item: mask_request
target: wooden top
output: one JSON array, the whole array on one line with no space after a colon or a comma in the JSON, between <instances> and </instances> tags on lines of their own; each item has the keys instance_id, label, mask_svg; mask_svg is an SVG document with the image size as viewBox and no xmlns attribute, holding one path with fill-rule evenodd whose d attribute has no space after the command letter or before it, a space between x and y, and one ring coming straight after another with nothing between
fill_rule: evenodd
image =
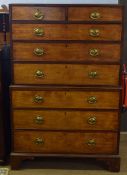
<instances>
[{"instance_id":1,"label":"wooden top","mask_svg":"<svg viewBox=\"0 0 127 175\"><path fill-rule=\"evenodd\" d=\"M36 6L34 5L39 6L53 6L51 7L56 6L76 6L76 7L80 6L84 6L89 7L90 5L90 7L94 6L98 6L102 7L103 6L118 7L123 6L122 4L49 4L45 3L47 4L40 3L42 4L37 3L39 4L34 3L28 4L30 3L26 4L28 3L12 3L8 5L11 6Z\"/></svg>"}]
</instances>

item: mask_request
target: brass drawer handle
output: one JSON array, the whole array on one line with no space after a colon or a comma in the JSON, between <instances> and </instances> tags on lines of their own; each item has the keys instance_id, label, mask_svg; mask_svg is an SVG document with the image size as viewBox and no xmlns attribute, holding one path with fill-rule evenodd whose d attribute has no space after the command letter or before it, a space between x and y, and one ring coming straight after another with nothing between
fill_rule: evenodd
<instances>
[{"instance_id":1,"label":"brass drawer handle","mask_svg":"<svg viewBox=\"0 0 127 175\"><path fill-rule=\"evenodd\" d=\"M92 116L94 117L89 117L87 121L87 123L91 125L95 125L96 123L96 117Z\"/></svg>"},{"instance_id":2,"label":"brass drawer handle","mask_svg":"<svg viewBox=\"0 0 127 175\"><path fill-rule=\"evenodd\" d=\"M45 76L44 72L40 70L37 70L35 74L35 77L40 78L44 78Z\"/></svg>"},{"instance_id":3,"label":"brass drawer handle","mask_svg":"<svg viewBox=\"0 0 127 175\"><path fill-rule=\"evenodd\" d=\"M102 15L98 12L93 12L90 14L90 18L93 20L96 20L100 18L101 16Z\"/></svg>"},{"instance_id":4,"label":"brass drawer handle","mask_svg":"<svg viewBox=\"0 0 127 175\"><path fill-rule=\"evenodd\" d=\"M94 57L99 56L100 53L98 49L92 48L94 49L90 49L89 52L90 56Z\"/></svg>"},{"instance_id":5,"label":"brass drawer handle","mask_svg":"<svg viewBox=\"0 0 127 175\"><path fill-rule=\"evenodd\" d=\"M37 49L33 49L35 50L33 51L36 56L40 56L44 55L44 49L40 48L35 48Z\"/></svg>"},{"instance_id":6,"label":"brass drawer handle","mask_svg":"<svg viewBox=\"0 0 127 175\"><path fill-rule=\"evenodd\" d=\"M39 10L41 9L37 9L37 10L34 14L34 18L38 20L42 20L44 18L44 14Z\"/></svg>"},{"instance_id":7,"label":"brass drawer handle","mask_svg":"<svg viewBox=\"0 0 127 175\"><path fill-rule=\"evenodd\" d=\"M93 139L91 139L87 141L87 145L90 146L95 146L96 144L95 140Z\"/></svg>"},{"instance_id":8,"label":"brass drawer handle","mask_svg":"<svg viewBox=\"0 0 127 175\"><path fill-rule=\"evenodd\" d=\"M100 30L98 29L90 29L89 32L90 36L95 37L99 37L100 35Z\"/></svg>"},{"instance_id":9,"label":"brass drawer handle","mask_svg":"<svg viewBox=\"0 0 127 175\"><path fill-rule=\"evenodd\" d=\"M34 30L34 34L37 36L44 36L44 30L41 28L35 28Z\"/></svg>"},{"instance_id":10,"label":"brass drawer handle","mask_svg":"<svg viewBox=\"0 0 127 175\"><path fill-rule=\"evenodd\" d=\"M96 71L92 71L88 73L89 78L96 78L98 75Z\"/></svg>"},{"instance_id":11,"label":"brass drawer handle","mask_svg":"<svg viewBox=\"0 0 127 175\"><path fill-rule=\"evenodd\" d=\"M42 116L38 115L39 116L36 116L34 120L36 124L43 124L44 122L44 118Z\"/></svg>"},{"instance_id":12,"label":"brass drawer handle","mask_svg":"<svg viewBox=\"0 0 127 175\"><path fill-rule=\"evenodd\" d=\"M88 97L87 102L90 104L94 104L98 101L97 100L95 96L90 96L92 97Z\"/></svg>"},{"instance_id":13,"label":"brass drawer handle","mask_svg":"<svg viewBox=\"0 0 127 175\"><path fill-rule=\"evenodd\" d=\"M35 144L38 145L43 145L44 144L44 140L41 138L36 138L34 141Z\"/></svg>"},{"instance_id":14,"label":"brass drawer handle","mask_svg":"<svg viewBox=\"0 0 127 175\"><path fill-rule=\"evenodd\" d=\"M36 95L33 100L34 100L35 103L40 103L44 102L44 98L40 96Z\"/></svg>"}]
</instances>

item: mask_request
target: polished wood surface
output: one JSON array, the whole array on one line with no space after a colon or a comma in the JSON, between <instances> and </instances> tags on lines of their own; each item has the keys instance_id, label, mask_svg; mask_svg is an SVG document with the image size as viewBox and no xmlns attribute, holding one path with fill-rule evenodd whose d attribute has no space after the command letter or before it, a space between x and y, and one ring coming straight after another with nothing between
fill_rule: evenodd
<instances>
[{"instance_id":1,"label":"polished wood surface","mask_svg":"<svg viewBox=\"0 0 127 175\"><path fill-rule=\"evenodd\" d=\"M71 108L75 109L76 108L80 108L84 109L86 108L93 109L91 108L100 109L118 109L119 107L119 92L104 91L93 91L95 90L89 91L71 91L71 89L69 89L65 91L53 91L52 89L49 91L28 91L26 88L26 91L18 90L17 91L15 90L12 91L12 107L15 108L59 108ZM92 96L96 97L97 102L92 104L88 103L88 99ZM37 103L34 101L36 96L42 97L44 101Z\"/></svg>"},{"instance_id":2,"label":"polished wood surface","mask_svg":"<svg viewBox=\"0 0 127 175\"><path fill-rule=\"evenodd\" d=\"M101 7L97 6L99 7L69 7L68 10L68 20L73 21L122 21L122 10L121 8L107 7ZM100 15L100 17L96 19L91 19L91 16L90 18L92 12L98 12Z\"/></svg>"},{"instance_id":3,"label":"polished wood surface","mask_svg":"<svg viewBox=\"0 0 127 175\"><path fill-rule=\"evenodd\" d=\"M119 83L119 78L118 80L120 66L118 65L102 65L104 66L96 65L92 65L72 64L16 64L15 62L14 67L14 84L56 84L79 85L112 85L117 86ZM38 76L37 75L38 70L39 71L43 74L42 77ZM96 77L91 77L91 73L96 73Z\"/></svg>"},{"instance_id":4,"label":"polished wood surface","mask_svg":"<svg viewBox=\"0 0 127 175\"><path fill-rule=\"evenodd\" d=\"M100 62L115 62L113 61L119 62L120 58L120 44L106 44L94 43L96 44L90 43L65 43L30 43L32 44L26 43L14 42L13 45L13 58L14 60L27 61L65 61L69 62L70 61L74 61L79 62L77 61ZM44 54L40 56L37 56L34 52L34 51L36 48L40 48L44 50ZM98 50L99 54L100 55L92 56L91 56L90 52L93 48Z\"/></svg>"},{"instance_id":5,"label":"polished wood surface","mask_svg":"<svg viewBox=\"0 0 127 175\"><path fill-rule=\"evenodd\" d=\"M103 112L97 111L75 111L61 110L63 111L55 110L14 110L13 113L13 117L14 129L35 129L48 130L100 130L98 131L104 130L108 130L117 131L118 127L118 112L114 111L111 112L107 111ZM92 123L89 122L92 120L92 119L93 118L97 121ZM39 121L38 117L41 117L42 121L39 122L38 119Z\"/></svg>"},{"instance_id":6,"label":"polished wood surface","mask_svg":"<svg viewBox=\"0 0 127 175\"><path fill-rule=\"evenodd\" d=\"M42 14L43 15L44 15L43 19L41 21L50 20L58 21L59 20L65 20L65 8L63 7L36 7L38 6L31 7L27 7L25 6L21 8L20 6L14 6L12 9L12 19L15 20L35 20L39 21L41 20L36 19L34 16L35 13L39 10Z\"/></svg>"},{"instance_id":7,"label":"polished wood surface","mask_svg":"<svg viewBox=\"0 0 127 175\"><path fill-rule=\"evenodd\" d=\"M107 7L82 7L70 7L67 9L65 8L67 7L44 7L32 6L34 7L26 6L22 6L22 8L19 6L13 6L12 11L12 19L15 20L37 20L34 16L38 9L44 16L43 19L40 21L51 20L55 21L61 20L65 20L65 18L66 10L67 10L68 16L68 20L71 21L121 21L122 19L122 12L121 8ZM100 18L95 20L93 20L90 18L90 14L94 12L96 12L100 13Z\"/></svg>"},{"instance_id":8,"label":"polished wood surface","mask_svg":"<svg viewBox=\"0 0 127 175\"><path fill-rule=\"evenodd\" d=\"M110 25L102 24L60 24L18 24L12 24L12 39L15 40L57 40L85 40L98 41L102 40L107 41L120 41L121 39L121 35L122 29L120 24L108 24ZM43 29L44 33L44 35L42 36L36 36L34 32L35 27L36 28L40 28ZM97 29L100 31L100 35L97 37L90 36L90 30L93 29Z\"/></svg>"},{"instance_id":9,"label":"polished wood surface","mask_svg":"<svg viewBox=\"0 0 127 175\"><path fill-rule=\"evenodd\" d=\"M99 133L75 132L57 132L51 131L53 132L47 131L49 132L35 131L15 131L14 134L14 148L15 152L23 152L50 153L73 153L102 154L111 154L116 153L117 147L117 134L115 133ZM44 142L43 144L36 144L35 142L37 138L41 138ZM96 143L95 145L88 145L87 143L90 139L94 139Z\"/></svg>"},{"instance_id":10,"label":"polished wood surface","mask_svg":"<svg viewBox=\"0 0 127 175\"><path fill-rule=\"evenodd\" d=\"M12 73L12 85L10 89L12 108L12 119L13 135L11 161L12 168L16 169L22 160L26 157L46 156L83 157L90 156L94 158L98 158L98 156L103 156L106 164L111 171L119 171L120 167L119 148L120 104L121 95L120 72L120 68L122 44L122 35L123 31L122 26L123 20L122 7L118 5L85 5L77 4L59 5L53 4L51 5L21 4L10 5L11 19L11 23Z\"/></svg>"}]
</instances>

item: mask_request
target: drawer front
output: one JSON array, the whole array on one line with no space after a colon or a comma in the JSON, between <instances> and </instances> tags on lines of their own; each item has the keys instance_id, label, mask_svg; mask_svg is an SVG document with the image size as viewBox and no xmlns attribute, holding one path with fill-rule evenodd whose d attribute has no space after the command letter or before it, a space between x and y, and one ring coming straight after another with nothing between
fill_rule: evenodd
<instances>
[{"instance_id":1,"label":"drawer front","mask_svg":"<svg viewBox=\"0 0 127 175\"><path fill-rule=\"evenodd\" d=\"M97 41L101 40L108 41L114 40L112 41L120 41L121 39L121 25L119 24L111 24L107 25L101 24L21 24L12 24L12 39L15 40L59 40L93 40Z\"/></svg>"},{"instance_id":2,"label":"drawer front","mask_svg":"<svg viewBox=\"0 0 127 175\"><path fill-rule=\"evenodd\" d=\"M88 44L80 43L55 43L30 43L32 44L26 43L20 43L14 42L13 45L13 56L14 60L31 61L77 61L82 61L101 62L110 62L117 61L117 63L120 59L120 44L100 44L98 43L94 44L86 43Z\"/></svg>"},{"instance_id":3,"label":"drawer front","mask_svg":"<svg viewBox=\"0 0 127 175\"><path fill-rule=\"evenodd\" d=\"M25 6L27 7L23 6L13 6L12 9L12 20L33 20L40 21L51 20L56 21L61 20L65 20L65 11L64 7L43 7L37 6L33 7Z\"/></svg>"},{"instance_id":4,"label":"drawer front","mask_svg":"<svg viewBox=\"0 0 127 175\"><path fill-rule=\"evenodd\" d=\"M85 65L77 64L79 65L71 64L14 64L14 84L55 84L80 85L118 85L119 83L118 76L119 78L119 65L102 65L104 66L96 65Z\"/></svg>"},{"instance_id":5,"label":"drawer front","mask_svg":"<svg viewBox=\"0 0 127 175\"><path fill-rule=\"evenodd\" d=\"M14 134L14 152L31 152L44 153L66 153L71 154L75 153L94 154L100 154L105 153L109 154L118 152L117 151L117 134L115 133L90 133L70 132L55 132L27 131L15 131Z\"/></svg>"},{"instance_id":6,"label":"drawer front","mask_svg":"<svg viewBox=\"0 0 127 175\"><path fill-rule=\"evenodd\" d=\"M85 111L76 111L60 110L62 111L54 110L14 110L13 113L13 121L14 129L33 129L52 130L117 130L118 128L118 112L109 112Z\"/></svg>"},{"instance_id":7,"label":"drawer front","mask_svg":"<svg viewBox=\"0 0 127 175\"><path fill-rule=\"evenodd\" d=\"M112 21L110 22L115 21L122 21L122 8L116 7L69 7L68 10L68 20L73 21Z\"/></svg>"},{"instance_id":8,"label":"drawer front","mask_svg":"<svg viewBox=\"0 0 127 175\"><path fill-rule=\"evenodd\" d=\"M49 89L47 90L36 91L24 90L12 90L12 107L15 108L84 108L107 109L118 109L119 107L119 92L105 91L75 91L70 89L65 91L66 90L55 90Z\"/></svg>"}]
</instances>

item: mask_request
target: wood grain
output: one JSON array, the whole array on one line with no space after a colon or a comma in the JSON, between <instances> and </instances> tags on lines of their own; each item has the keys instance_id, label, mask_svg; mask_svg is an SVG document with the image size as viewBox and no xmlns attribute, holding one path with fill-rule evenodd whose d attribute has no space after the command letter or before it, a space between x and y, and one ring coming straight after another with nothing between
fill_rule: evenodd
<instances>
[{"instance_id":1,"label":"wood grain","mask_svg":"<svg viewBox=\"0 0 127 175\"><path fill-rule=\"evenodd\" d=\"M26 91L16 90L18 91L14 90L12 92L12 107L15 108L73 108L71 109L79 108L83 109L87 108L92 109L92 108L99 109L118 109L119 107L119 92L105 91L93 91L95 90L89 91L71 91L71 89L69 89L65 91L53 91L52 89L47 91L28 91L26 88ZM95 96L97 100L97 102L93 104L89 104L87 101L90 96ZM44 101L42 103L38 103L34 102L35 96L39 96L43 97Z\"/></svg>"},{"instance_id":2,"label":"wood grain","mask_svg":"<svg viewBox=\"0 0 127 175\"><path fill-rule=\"evenodd\" d=\"M42 40L40 41L47 40L86 40L97 41L101 40L108 41L120 41L121 39L121 31L122 29L120 24L111 24L107 25L101 24L21 24L12 24L12 39L15 40ZM89 31L91 29L99 29L100 31L100 36L96 37L90 36ZM42 28L44 31L44 36L36 36L34 33L34 29L37 28Z\"/></svg>"},{"instance_id":3,"label":"wood grain","mask_svg":"<svg viewBox=\"0 0 127 175\"><path fill-rule=\"evenodd\" d=\"M35 153L33 152L40 153L72 153L70 154L75 153L94 154L111 154L116 153L117 147L117 134L115 133L90 133L70 132L53 132L30 131L15 131L14 134L14 148L15 152L23 152L30 153L28 152ZM44 144L41 145L35 144L35 139L40 138L44 140ZM90 139L94 139L97 145L93 146L88 146L87 143Z\"/></svg>"},{"instance_id":4,"label":"wood grain","mask_svg":"<svg viewBox=\"0 0 127 175\"><path fill-rule=\"evenodd\" d=\"M14 60L29 61L68 61L81 61L100 62L108 62L119 61L120 59L120 44L104 44L94 43L96 44L90 43L86 43L88 44L82 43L34 43L28 44L30 43L24 43L14 42L13 45L13 58ZM34 54L34 50L37 48L40 48L44 50L44 54L42 56L38 56ZM99 51L99 55L94 57L90 55L90 49L94 49L93 48L97 49Z\"/></svg>"},{"instance_id":5,"label":"wood grain","mask_svg":"<svg viewBox=\"0 0 127 175\"><path fill-rule=\"evenodd\" d=\"M107 7L69 7L68 10L68 20L73 21L122 21L122 10L121 8ZM100 18L96 19L98 20L93 20L90 18L90 14L94 12L96 12L100 13Z\"/></svg>"},{"instance_id":6,"label":"wood grain","mask_svg":"<svg viewBox=\"0 0 127 175\"><path fill-rule=\"evenodd\" d=\"M54 20L56 21L61 20L65 20L65 11L64 7L41 7L33 6L35 7L23 6L24 7L17 6L13 6L12 9L12 20L35 20L39 21L41 20L37 20L34 16L34 15L37 11L38 8L39 10L44 16L44 18L40 21L50 20Z\"/></svg>"},{"instance_id":7,"label":"wood grain","mask_svg":"<svg viewBox=\"0 0 127 175\"><path fill-rule=\"evenodd\" d=\"M11 37L12 59L12 76L13 82L10 90L11 98L13 137L12 152L17 154L12 160L12 167L18 166L23 158L23 155L31 157L44 155L69 157L70 156L84 157L90 156L95 158L99 156L104 156L110 170L119 170L119 162L113 157L118 155L119 143L119 113L121 89L119 82L120 68L122 33L122 25L123 21L122 16L122 9L120 6L86 5L26 5L21 5L11 5L12 11L11 21L12 23ZM41 20L37 20L33 17L38 8L45 17ZM89 15L93 12L99 12L101 17L96 20L92 20ZM98 29L100 33L98 37L90 36L90 29ZM44 50L43 56L36 56L33 49L40 48ZM90 49L99 49L99 55L94 57L90 56ZM43 36L35 36L35 28L42 29ZM40 78L35 75L38 70L43 72L45 77ZM94 117L97 122L93 125L87 122L90 118ZM90 72L97 72L96 78L91 78L88 76ZM45 143L41 144L35 143L36 138L40 138ZM90 139L95 140L95 145L91 146L87 144ZM38 116L42 117L42 123L38 125L37 120ZM89 97L93 97L97 100L93 103L89 102ZM35 101L35 97L39 97L43 101ZM110 161L106 158L110 156Z\"/></svg>"},{"instance_id":8,"label":"wood grain","mask_svg":"<svg viewBox=\"0 0 127 175\"><path fill-rule=\"evenodd\" d=\"M108 111L104 112L92 111L76 111L60 110L62 111L56 110L14 110L13 113L13 121L14 129L31 129L54 130L91 130L89 131L96 130L117 130L118 128L118 112L112 112ZM41 116L43 118L43 122L40 124L36 123L36 120L37 116ZM89 124L88 122L91 117L95 117L96 119L96 123L94 124Z\"/></svg>"},{"instance_id":9,"label":"wood grain","mask_svg":"<svg viewBox=\"0 0 127 175\"><path fill-rule=\"evenodd\" d=\"M119 84L119 78L118 80L120 66L118 65L102 65L104 66L97 65L93 65L73 64L16 64L15 62L14 67L14 84L52 84L77 85L114 85L114 86ZM36 74L37 71L41 71L44 75L44 77L37 77ZM96 78L92 78L88 75L92 72L96 72L97 74Z\"/></svg>"}]
</instances>

